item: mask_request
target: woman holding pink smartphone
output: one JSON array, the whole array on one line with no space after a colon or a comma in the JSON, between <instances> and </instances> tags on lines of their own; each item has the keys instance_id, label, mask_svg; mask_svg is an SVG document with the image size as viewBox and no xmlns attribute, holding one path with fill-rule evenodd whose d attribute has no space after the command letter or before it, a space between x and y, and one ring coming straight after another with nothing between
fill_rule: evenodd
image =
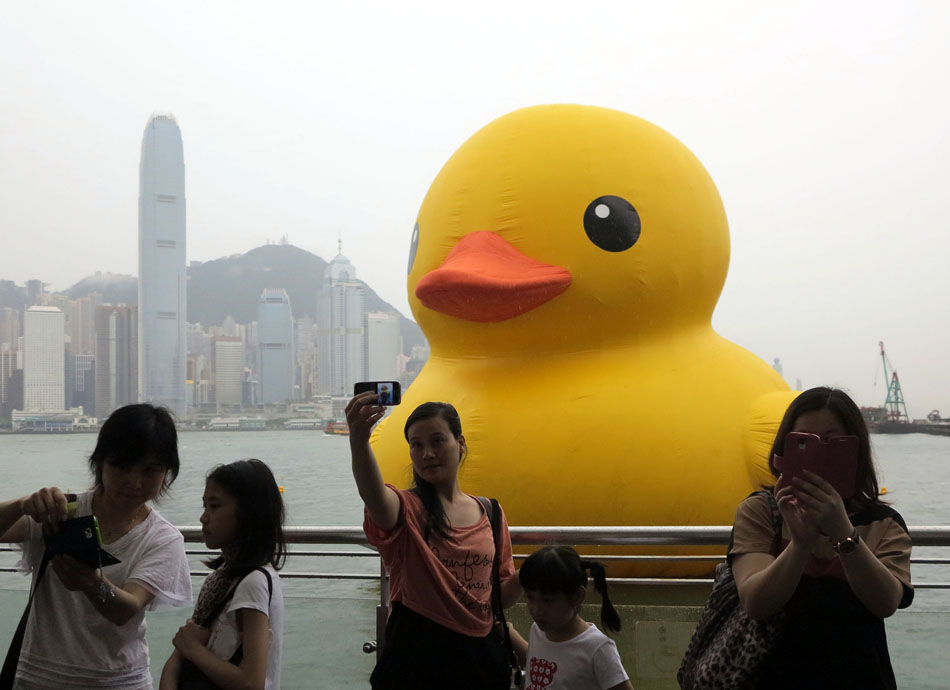
<instances>
[{"instance_id":1,"label":"woman holding pink smartphone","mask_svg":"<svg viewBox=\"0 0 950 690\"><path fill-rule=\"evenodd\" d=\"M763 491L750 496L738 508L728 556L743 607L753 619L764 620L784 611L786 622L780 646L769 658L759 674L760 687L780 690L784 688L859 688L866 690L897 688L888 653L883 619L910 605L914 594L910 577L911 538L899 513L879 499L879 486L871 456L868 429L857 405L843 391L822 387L803 392L787 409L772 447L770 467L777 480L773 498ZM772 505L774 499L781 518L781 533L776 534ZM793 479L780 474L780 464ZM801 459L792 459L793 452L802 454Z\"/></svg>"}]
</instances>

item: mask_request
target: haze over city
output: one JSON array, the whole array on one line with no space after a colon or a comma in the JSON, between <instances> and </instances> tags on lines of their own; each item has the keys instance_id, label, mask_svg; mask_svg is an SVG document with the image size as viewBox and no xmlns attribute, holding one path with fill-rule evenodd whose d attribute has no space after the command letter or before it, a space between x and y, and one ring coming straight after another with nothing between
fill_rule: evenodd
<instances>
[{"instance_id":1,"label":"haze over city","mask_svg":"<svg viewBox=\"0 0 950 690\"><path fill-rule=\"evenodd\" d=\"M136 275L140 142L152 112L173 112L183 138L189 261L205 261L248 250L281 237L330 261L342 239L343 252L379 295L409 316L405 263L416 212L434 176L456 148L480 127L511 110L540 103L569 102L611 107L643 117L671 132L699 157L719 188L731 224L731 269L713 321L718 332L770 362L779 356L789 384L845 386L863 405L882 404L886 390L877 344L883 339L914 418L937 408L950 416L950 391L946 196L950 183L950 109L943 84L949 59L950 6L939 3L800 3L780 9L753 3L483 3L471 12L433 3L365 4L358 7L284 4L165 2L158 8L106 1L87 8L61 2L0 7L0 70L4 83L0 159L0 280L40 279L58 291L97 271Z\"/></svg>"}]
</instances>

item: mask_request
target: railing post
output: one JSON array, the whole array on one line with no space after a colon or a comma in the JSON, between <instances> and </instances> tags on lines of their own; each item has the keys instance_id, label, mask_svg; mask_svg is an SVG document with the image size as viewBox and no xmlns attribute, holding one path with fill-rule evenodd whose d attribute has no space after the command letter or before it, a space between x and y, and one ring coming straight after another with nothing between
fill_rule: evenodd
<instances>
[{"instance_id":1,"label":"railing post","mask_svg":"<svg viewBox=\"0 0 950 690\"><path fill-rule=\"evenodd\" d=\"M380 601L376 611L376 653L378 661L385 645L385 631L389 613L390 603L389 574L382 559L380 559Z\"/></svg>"}]
</instances>

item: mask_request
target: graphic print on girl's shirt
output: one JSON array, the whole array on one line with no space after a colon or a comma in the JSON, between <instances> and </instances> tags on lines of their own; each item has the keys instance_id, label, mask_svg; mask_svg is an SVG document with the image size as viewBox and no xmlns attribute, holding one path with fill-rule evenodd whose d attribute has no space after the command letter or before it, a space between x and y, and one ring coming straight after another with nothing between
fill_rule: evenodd
<instances>
[{"instance_id":1,"label":"graphic print on girl's shirt","mask_svg":"<svg viewBox=\"0 0 950 690\"><path fill-rule=\"evenodd\" d=\"M556 662L546 660L535 657L531 657L528 671L528 680L530 684L525 690L544 690L549 687L554 680L557 669Z\"/></svg>"}]
</instances>

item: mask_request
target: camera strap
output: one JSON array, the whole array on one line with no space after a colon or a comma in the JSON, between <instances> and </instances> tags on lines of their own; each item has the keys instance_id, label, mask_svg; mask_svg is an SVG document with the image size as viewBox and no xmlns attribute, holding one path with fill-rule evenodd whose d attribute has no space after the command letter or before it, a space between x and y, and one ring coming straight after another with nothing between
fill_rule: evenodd
<instances>
[{"instance_id":1,"label":"camera strap","mask_svg":"<svg viewBox=\"0 0 950 690\"><path fill-rule=\"evenodd\" d=\"M48 549L44 549L43 557L37 572L37 576L31 591L29 599L10 644L0 675L0 690L10 690L13 686L22 646L26 627L34 596L40 585L52 555Z\"/></svg>"}]
</instances>

